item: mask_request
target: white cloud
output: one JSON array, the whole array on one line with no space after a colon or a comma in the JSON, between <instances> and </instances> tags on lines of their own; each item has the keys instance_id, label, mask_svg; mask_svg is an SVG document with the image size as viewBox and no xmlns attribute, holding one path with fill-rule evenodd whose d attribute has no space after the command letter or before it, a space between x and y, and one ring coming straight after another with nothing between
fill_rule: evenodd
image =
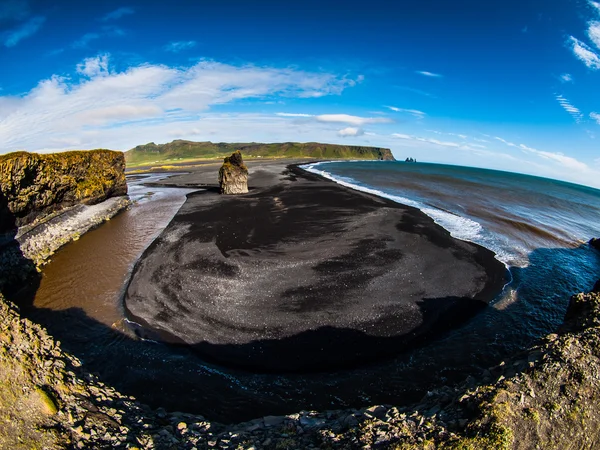
<instances>
[{"instance_id":1,"label":"white cloud","mask_svg":"<svg viewBox=\"0 0 600 450\"><path fill-rule=\"evenodd\" d=\"M556 98L559 103L573 118L577 123L580 123L584 116L579 109L574 106L566 99L561 95L557 95Z\"/></svg>"},{"instance_id":2,"label":"white cloud","mask_svg":"<svg viewBox=\"0 0 600 450\"><path fill-rule=\"evenodd\" d=\"M107 14L100 19L102 21L118 20L124 16L134 14L135 11L132 8L128 7L121 7Z\"/></svg>"},{"instance_id":3,"label":"white cloud","mask_svg":"<svg viewBox=\"0 0 600 450\"><path fill-rule=\"evenodd\" d=\"M46 20L46 18L42 16L36 16L31 18L16 28L10 30L3 35L3 42L6 47L14 47L22 40L33 35L39 30Z\"/></svg>"},{"instance_id":4,"label":"white cloud","mask_svg":"<svg viewBox=\"0 0 600 450\"><path fill-rule=\"evenodd\" d=\"M591 6L597 10L597 12L600 12L600 3L595 1L589 1L590 6Z\"/></svg>"},{"instance_id":5,"label":"white cloud","mask_svg":"<svg viewBox=\"0 0 600 450\"><path fill-rule=\"evenodd\" d=\"M325 114L315 116L316 120L322 122L345 123L356 126L361 126L366 124L385 123L389 123L393 121L387 118L372 118L362 117L344 114Z\"/></svg>"},{"instance_id":6,"label":"white cloud","mask_svg":"<svg viewBox=\"0 0 600 450\"><path fill-rule=\"evenodd\" d=\"M525 151L535 154L540 157L558 163L565 168L582 172L587 172L591 169L584 163L579 161L573 157L567 156L562 153L558 153L538 150L527 146L523 144L520 144L520 148Z\"/></svg>"},{"instance_id":7,"label":"white cloud","mask_svg":"<svg viewBox=\"0 0 600 450\"><path fill-rule=\"evenodd\" d=\"M310 117L314 117L314 115L301 113L276 113L277 116L286 117L302 117L306 118Z\"/></svg>"},{"instance_id":8,"label":"white cloud","mask_svg":"<svg viewBox=\"0 0 600 450\"><path fill-rule=\"evenodd\" d=\"M592 112L589 114L590 118L592 118L594 120L600 125L600 113Z\"/></svg>"},{"instance_id":9,"label":"white cloud","mask_svg":"<svg viewBox=\"0 0 600 450\"><path fill-rule=\"evenodd\" d=\"M424 76L438 78L442 77L443 75L427 71L416 71L416 73Z\"/></svg>"},{"instance_id":10,"label":"white cloud","mask_svg":"<svg viewBox=\"0 0 600 450\"><path fill-rule=\"evenodd\" d=\"M417 118L421 119L425 117L426 115L427 114L423 112L418 110L412 109L408 109L400 108L392 106L385 106L389 109L395 112L399 112L406 113L410 114Z\"/></svg>"},{"instance_id":11,"label":"white cloud","mask_svg":"<svg viewBox=\"0 0 600 450\"><path fill-rule=\"evenodd\" d=\"M104 75L108 75L109 56L105 54L90 58L86 58L82 63L78 64L76 69L78 73L79 73L90 78L97 76Z\"/></svg>"},{"instance_id":12,"label":"white cloud","mask_svg":"<svg viewBox=\"0 0 600 450\"><path fill-rule=\"evenodd\" d=\"M571 48L575 56L584 63L587 67L591 69L596 70L600 69L600 57L588 46L572 36L568 39L571 45Z\"/></svg>"},{"instance_id":13,"label":"white cloud","mask_svg":"<svg viewBox=\"0 0 600 450\"><path fill-rule=\"evenodd\" d=\"M360 136L364 134L364 132L362 129L355 127L348 127L338 131L338 135L342 137L355 136Z\"/></svg>"},{"instance_id":14,"label":"white cloud","mask_svg":"<svg viewBox=\"0 0 600 450\"><path fill-rule=\"evenodd\" d=\"M573 78L571 74L566 73L561 75L560 75L559 79L560 77L561 82L566 83L573 82Z\"/></svg>"},{"instance_id":15,"label":"white cloud","mask_svg":"<svg viewBox=\"0 0 600 450\"><path fill-rule=\"evenodd\" d=\"M517 145L511 142L507 141L502 138L496 136L496 137L493 138L503 143L508 146L513 147L517 147Z\"/></svg>"},{"instance_id":16,"label":"white cloud","mask_svg":"<svg viewBox=\"0 0 600 450\"><path fill-rule=\"evenodd\" d=\"M146 141L168 136L169 131L184 124L190 123L209 134L215 115L207 112L211 106L246 99L285 97L315 97L338 94L353 84L352 80L329 73L311 72L288 68L260 67L250 65L236 66L210 61L201 61L190 67L170 67L163 65L144 64L119 72L111 69L108 54L84 60L76 69L83 77L72 78L55 76L43 81L23 96L0 96L0 140L4 152L24 149L35 151L46 149L50 142L80 142L83 148L101 147L126 149ZM380 120L342 115L324 115L320 120L362 124ZM282 117L277 121L272 117L267 120L290 129L290 121ZM234 131L221 127L221 136L227 136ZM255 131L261 125L254 124Z\"/></svg>"},{"instance_id":17,"label":"white cloud","mask_svg":"<svg viewBox=\"0 0 600 450\"><path fill-rule=\"evenodd\" d=\"M171 42L164 47L164 50L167 51L175 53L190 49L196 46L196 41L191 40L189 41L175 41Z\"/></svg>"},{"instance_id":18,"label":"white cloud","mask_svg":"<svg viewBox=\"0 0 600 450\"><path fill-rule=\"evenodd\" d=\"M600 48L600 22L596 21L589 23L588 31L588 35L590 39L596 46L596 47Z\"/></svg>"}]
</instances>

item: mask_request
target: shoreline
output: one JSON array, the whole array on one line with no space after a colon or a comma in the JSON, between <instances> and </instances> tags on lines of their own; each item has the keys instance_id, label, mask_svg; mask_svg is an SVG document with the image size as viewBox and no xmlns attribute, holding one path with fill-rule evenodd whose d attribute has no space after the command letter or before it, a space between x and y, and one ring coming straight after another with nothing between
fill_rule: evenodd
<instances>
[{"instance_id":1,"label":"shoreline","mask_svg":"<svg viewBox=\"0 0 600 450\"><path fill-rule=\"evenodd\" d=\"M565 324L557 334L550 334L535 345L464 383L435 390L413 405L399 408L389 405L377 405L358 409L306 411L280 416L270 416L232 425L222 425L197 415L150 409L129 396L125 396L89 373L81 361L63 351L60 345L41 327L19 316L17 308L0 296L0 315L4 318L0 334L0 415L10 419L10 428L0 428L0 442L11 448L168 448L175 445L179 448L322 448L357 448L367 445L388 448L399 448L492 449L533 448L536 444L569 448L593 447L600 424L600 412L596 406L600 395L597 377L600 334L600 297L597 293L572 297Z\"/></svg>"},{"instance_id":2,"label":"shoreline","mask_svg":"<svg viewBox=\"0 0 600 450\"><path fill-rule=\"evenodd\" d=\"M211 188L189 194L185 203L164 231L137 261L122 299L127 319L142 325L141 336L149 339L189 345L205 357L229 366L269 372L338 369L387 357L458 325L501 294L508 280L506 269L489 250L476 244L457 240L418 209L341 185L288 163L283 178L275 172L250 178L250 194L232 197L217 196ZM207 319L192 317L185 311L203 309L194 299L214 295L232 283L238 285L233 292L244 291L240 296L219 300L208 309L229 311L218 317L206 309ZM170 186L190 187L190 174L182 184L171 178L164 182ZM208 288L195 278L200 272L212 285ZM264 301L251 293L269 292L270 301ZM289 307L305 322L290 320ZM241 322L228 322L226 318L234 316ZM353 321L348 322L343 315L353 315ZM335 316L327 322L322 315ZM232 330L229 338L224 330ZM272 325L265 325L266 316Z\"/></svg>"}]
</instances>

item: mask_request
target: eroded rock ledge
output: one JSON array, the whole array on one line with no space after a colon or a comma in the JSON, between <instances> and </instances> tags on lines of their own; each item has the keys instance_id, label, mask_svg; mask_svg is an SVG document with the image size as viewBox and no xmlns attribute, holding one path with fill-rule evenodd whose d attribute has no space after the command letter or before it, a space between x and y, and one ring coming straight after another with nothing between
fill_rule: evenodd
<instances>
[{"instance_id":1,"label":"eroded rock ledge","mask_svg":"<svg viewBox=\"0 0 600 450\"><path fill-rule=\"evenodd\" d=\"M2 269L0 276L0 288L6 285L14 285L26 279L32 266L40 266L60 247L114 216L128 206L127 187L124 170L125 162L123 153L106 150L94 150L42 155L33 153L19 152L0 156L0 265Z\"/></svg>"},{"instance_id":2,"label":"eroded rock ledge","mask_svg":"<svg viewBox=\"0 0 600 450\"><path fill-rule=\"evenodd\" d=\"M202 416L153 410L105 385L86 371L78 359L66 353L40 326L20 317L16 308L0 296L0 424L0 447L5 448L228 448L282 449L315 448L456 448L466 449L592 448L599 438L600 422L600 294L590 293L573 296L562 329L512 360L485 371L479 380L469 379L460 386L442 388L430 393L417 405L405 409L382 404L362 409L315 412L302 411L296 414L266 417L245 423L227 426L205 420Z\"/></svg>"}]
</instances>

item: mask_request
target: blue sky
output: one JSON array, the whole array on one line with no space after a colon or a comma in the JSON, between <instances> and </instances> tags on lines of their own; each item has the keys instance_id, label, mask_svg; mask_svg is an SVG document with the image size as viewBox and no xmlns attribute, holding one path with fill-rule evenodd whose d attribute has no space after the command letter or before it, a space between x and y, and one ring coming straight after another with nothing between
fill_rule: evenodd
<instances>
[{"instance_id":1,"label":"blue sky","mask_svg":"<svg viewBox=\"0 0 600 450\"><path fill-rule=\"evenodd\" d=\"M187 1L54 1L0 0L0 152L106 148L125 150L150 141L161 143L176 139L261 142L310 141L390 147L397 158L415 157L420 161L448 163L530 173L600 187L600 0L531 0L495 2L430 0L353 2L304 0L300 2L223 0Z\"/></svg>"}]
</instances>

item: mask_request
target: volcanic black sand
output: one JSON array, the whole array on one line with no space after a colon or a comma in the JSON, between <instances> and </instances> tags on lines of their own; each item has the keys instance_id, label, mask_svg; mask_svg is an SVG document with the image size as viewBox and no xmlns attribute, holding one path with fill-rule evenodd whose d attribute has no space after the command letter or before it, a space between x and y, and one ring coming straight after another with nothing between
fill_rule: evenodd
<instances>
[{"instance_id":1,"label":"volcanic black sand","mask_svg":"<svg viewBox=\"0 0 600 450\"><path fill-rule=\"evenodd\" d=\"M477 245L455 239L419 210L343 187L283 162L250 164L249 193L241 196L219 196L215 184L218 165L203 165L190 174L169 179L169 185L206 187L188 196L185 204L136 265L123 299L128 317L144 326L141 332L145 337L188 345L206 357L224 364L262 371L310 371L352 366L398 352L433 334L448 329L467 319L499 294L507 280L507 271L491 252Z\"/></svg>"}]
</instances>

